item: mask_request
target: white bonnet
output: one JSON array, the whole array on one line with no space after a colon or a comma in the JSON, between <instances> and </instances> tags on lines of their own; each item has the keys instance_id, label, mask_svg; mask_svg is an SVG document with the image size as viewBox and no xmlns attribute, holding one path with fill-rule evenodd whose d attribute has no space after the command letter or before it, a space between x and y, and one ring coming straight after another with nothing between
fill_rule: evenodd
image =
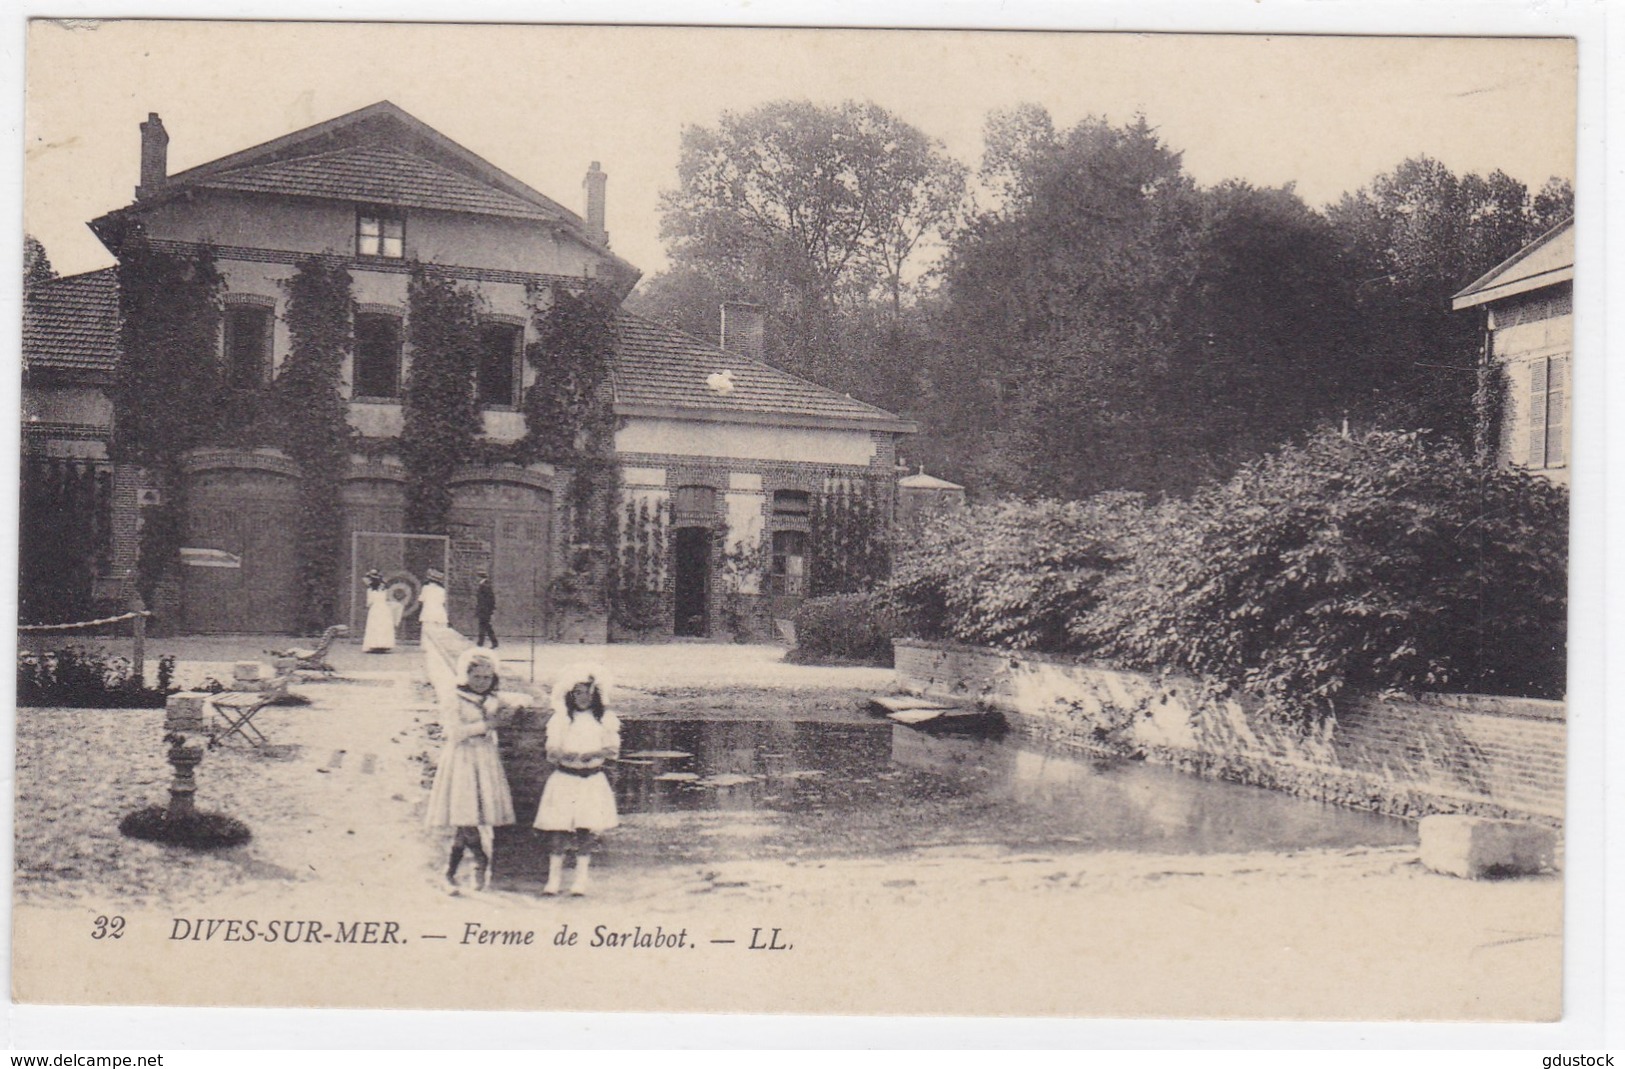
<instances>
[{"instance_id":1,"label":"white bonnet","mask_svg":"<svg viewBox=\"0 0 1625 1069\"><path fill-rule=\"evenodd\" d=\"M468 669L477 661L483 661L489 664L500 680L500 666L493 652L477 646L471 646L463 651L458 658L456 666L456 685L461 686L468 686Z\"/></svg>"},{"instance_id":2,"label":"white bonnet","mask_svg":"<svg viewBox=\"0 0 1625 1069\"><path fill-rule=\"evenodd\" d=\"M594 682L607 709L611 703L611 680L602 665L591 662L576 662L568 666L555 677L550 694L550 704L554 714L566 714L565 698L577 683Z\"/></svg>"}]
</instances>

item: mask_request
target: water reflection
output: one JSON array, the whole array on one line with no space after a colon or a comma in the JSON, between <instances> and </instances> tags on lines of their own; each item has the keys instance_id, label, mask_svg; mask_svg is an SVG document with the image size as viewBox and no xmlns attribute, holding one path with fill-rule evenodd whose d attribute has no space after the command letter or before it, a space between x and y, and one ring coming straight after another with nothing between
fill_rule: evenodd
<instances>
[{"instance_id":1,"label":"water reflection","mask_svg":"<svg viewBox=\"0 0 1625 1069\"><path fill-rule=\"evenodd\" d=\"M846 724L764 721L649 721L627 721L615 790L629 827L661 814L748 813L763 832L753 838L752 852L869 852L940 843L990 843L1018 848L1071 847L1197 853L1392 844L1416 841L1411 824L1255 788L1203 779L1143 763L1093 760L1052 752L1023 740L938 735L883 722Z\"/></svg>"}]
</instances>

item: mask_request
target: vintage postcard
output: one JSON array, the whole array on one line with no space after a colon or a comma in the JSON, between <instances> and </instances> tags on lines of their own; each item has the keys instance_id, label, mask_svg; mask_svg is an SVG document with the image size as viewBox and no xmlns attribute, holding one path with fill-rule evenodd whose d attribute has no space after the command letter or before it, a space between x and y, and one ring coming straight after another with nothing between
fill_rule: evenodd
<instances>
[{"instance_id":1,"label":"vintage postcard","mask_svg":"<svg viewBox=\"0 0 1625 1069\"><path fill-rule=\"evenodd\" d=\"M36 19L27 29L12 990L21 1004L1543 1022L1563 1016L1571 386L1593 375L1575 333L1577 49L1574 39Z\"/></svg>"}]
</instances>

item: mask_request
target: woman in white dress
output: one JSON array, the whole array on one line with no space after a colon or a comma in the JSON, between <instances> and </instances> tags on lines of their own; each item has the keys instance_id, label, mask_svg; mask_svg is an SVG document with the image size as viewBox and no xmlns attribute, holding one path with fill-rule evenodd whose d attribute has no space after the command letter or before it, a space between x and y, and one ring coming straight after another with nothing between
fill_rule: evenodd
<instances>
[{"instance_id":1,"label":"woman in white dress","mask_svg":"<svg viewBox=\"0 0 1625 1069\"><path fill-rule=\"evenodd\" d=\"M444 627L449 626L446 604L445 576L438 568L428 568L419 596L420 602L420 622L424 627L432 624Z\"/></svg>"},{"instance_id":2,"label":"woman in white dress","mask_svg":"<svg viewBox=\"0 0 1625 1069\"><path fill-rule=\"evenodd\" d=\"M549 871L543 895L559 894L567 851L577 854L572 895L586 894L591 859L600 833L619 825L613 790L604 771L605 762L619 757L621 727L619 719L605 707L606 682L602 668L579 664L562 673L552 689L551 702L553 713L546 726L545 754L556 767L545 784L534 826L543 832L549 857Z\"/></svg>"},{"instance_id":3,"label":"woman in white dress","mask_svg":"<svg viewBox=\"0 0 1625 1069\"><path fill-rule=\"evenodd\" d=\"M362 651L370 653L390 652L394 648L396 623L389 593L385 587L383 576L376 568L366 573L365 580L367 588L367 614Z\"/></svg>"}]
</instances>

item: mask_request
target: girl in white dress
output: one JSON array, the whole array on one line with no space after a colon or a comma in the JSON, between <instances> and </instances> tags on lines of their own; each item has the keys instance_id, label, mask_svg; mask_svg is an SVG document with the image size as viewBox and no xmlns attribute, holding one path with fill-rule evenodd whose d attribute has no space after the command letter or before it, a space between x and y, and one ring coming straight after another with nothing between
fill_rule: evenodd
<instances>
[{"instance_id":1,"label":"girl in white dress","mask_svg":"<svg viewBox=\"0 0 1625 1069\"><path fill-rule=\"evenodd\" d=\"M456 828L445 878L453 894L457 893L456 873L466 849L473 853L476 865L475 888L483 891L490 883L494 846L494 827L514 824L515 814L493 722L504 709L498 694L497 664L488 651L470 647L461 654L457 667L458 686L450 707L443 710L445 738L424 818L427 826Z\"/></svg>"},{"instance_id":2,"label":"girl in white dress","mask_svg":"<svg viewBox=\"0 0 1625 1069\"><path fill-rule=\"evenodd\" d=\"M368 608L363 643L363 652L388 652L394 649L396 622L389 594L385 587L383 576L376 568L366 574L367 593L366 598Z\"/></svg>"},{"instance_id":3,"label":"girl in white dress","mask_svg":"<svg viewBox=\"0 0 1625 1069\"><path fill-rule=\"evenodd\" d=\"M575 876L570 893L577 896L587 892L591 856L597 844L597 834L618 826L615 798L604 769L606 761L618 757L620 749L620 720L605 708L606 682L601 668L582 665L563 672L551 691L552 714L546 728L545 756L557 766L544 787L534 826L543 831L549 855L549 875L542 894L553 895L560 893L566 852L576 852Z\"/></svg>"}]
</instances>

